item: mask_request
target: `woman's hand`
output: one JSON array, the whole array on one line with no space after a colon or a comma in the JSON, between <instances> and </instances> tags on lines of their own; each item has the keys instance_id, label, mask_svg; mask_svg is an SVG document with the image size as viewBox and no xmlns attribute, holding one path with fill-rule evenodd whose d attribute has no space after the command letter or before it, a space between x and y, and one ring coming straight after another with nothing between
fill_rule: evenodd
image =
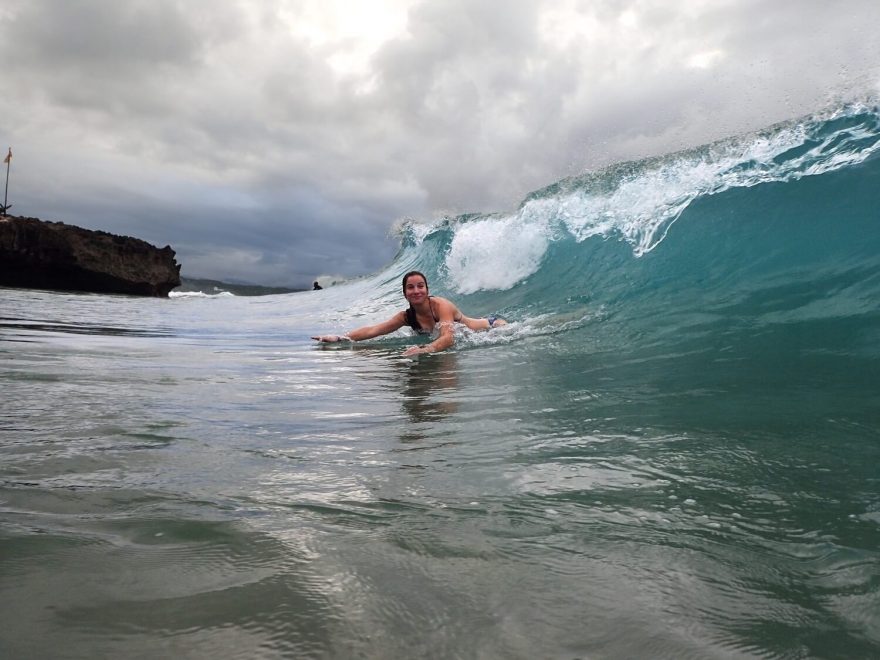
<instances>
[{"instance_id":1,"label":"woman's hand","mask_svg":"<svg viewBox=\"0 0 880 660\"><path fill-rule=\"evenodd\" d=\"M318 336L312 336L311 339L326 343L333 343L341 341L345 338L337 335L320 335Z\"/></svg>"},{"instance_id":2,"label":"woman's hand","mask_svg":"<svg viewBox=\"0 0 880 660\"><path fill-rule=\"evenodd\" d=\"M410 356L432 352L428 345L423 346L412 346L408 348L404 351L403 356Z\"/></svg>"}]
</instances>

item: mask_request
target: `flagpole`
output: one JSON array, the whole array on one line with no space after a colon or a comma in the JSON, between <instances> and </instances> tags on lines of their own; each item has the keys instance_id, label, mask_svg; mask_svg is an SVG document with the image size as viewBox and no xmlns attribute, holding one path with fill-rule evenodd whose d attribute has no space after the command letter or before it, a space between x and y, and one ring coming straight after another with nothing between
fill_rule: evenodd
<instances>
[{"instance_id":1,"label":"flagpole","mask_svg":"<svg viewBox=\"0 0 880 660\"><path fill-rule=\"evenodd\" d=\"M3 214L6 214L8 208L8 193L9 177L9 173L11 166L11 157L12 155L10 146L8 155L5 160L7 167L6 181L5 188L3 210L2 208Z\"/></svg>"}]
</instances>

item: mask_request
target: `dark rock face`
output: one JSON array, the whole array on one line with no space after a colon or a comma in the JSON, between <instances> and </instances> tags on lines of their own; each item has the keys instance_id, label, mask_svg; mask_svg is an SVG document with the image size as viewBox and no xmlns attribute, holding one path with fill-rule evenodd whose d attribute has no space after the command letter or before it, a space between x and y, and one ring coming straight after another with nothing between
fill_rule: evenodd
<instances>
[{"instance_id":1,"label":"dark rock face","mask_svg":"<svg viewBox=\"0 0 880 660\"><path fill-rule=\"evenodd\" d=\"M176 264L174 250L169 246L159 249L140 239L85 229L62 223L44 222L35 218L0 216L0 286L166 297L171 290L180 285L180 265Z\"/></svg>"}]
</instances>

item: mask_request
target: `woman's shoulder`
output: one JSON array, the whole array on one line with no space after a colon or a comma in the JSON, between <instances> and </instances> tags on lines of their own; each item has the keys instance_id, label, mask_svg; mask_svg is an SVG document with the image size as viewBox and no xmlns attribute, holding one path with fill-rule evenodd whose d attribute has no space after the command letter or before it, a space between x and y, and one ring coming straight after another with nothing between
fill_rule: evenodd
<instances>
[{"instance_id":1,"label":"woman's shoulder","mask_svg":"<svg viewBox=\"0 0 880 660\"><path fill-rule=\"evenodd\" d=\"M448 299L440 296L435 296L433 295L429 297L433 303L441 305L450 305L453 307L455 307L454 303Z\"/></svg>"},{"instance_id":2,"label":"woman's shoulder","mask_svg":"<svg viewBox=\"0 0 880 660\"><path fill-rule=\"evenodd\" d=\"M456 313L458 309L456 305L451 301L445 298L437 296L432 296L431 299L434 304L436 310L448 310L454 314Z\"/></svg>"}]
</instances>

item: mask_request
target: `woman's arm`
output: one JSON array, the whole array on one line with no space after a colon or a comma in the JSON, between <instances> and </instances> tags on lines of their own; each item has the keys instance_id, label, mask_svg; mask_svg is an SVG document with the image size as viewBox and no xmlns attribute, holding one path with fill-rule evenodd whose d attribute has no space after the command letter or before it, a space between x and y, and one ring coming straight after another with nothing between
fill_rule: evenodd
<instances>
[{"instance_id":1,"label":"woman's arm","mask_svg":"<svg viewBox=\"0 0 880 660\"><path fill-rule=\"evenodd\" d=\"M440 330L440 336L435 340L422 346L413 346L407 349L404 353L405 356L442 351L453 346L454 342L453 321L448 322L440 321L438 323Z\"/></svg>"},{"instance_id":2,"label":"woman's arm","mask_svg":"<svg viewBox=\"0 0 880 660\"><path fill-rule=\"evenodd\" d=\"M337 342L345 340L352 341L360 341L391 333L406 324L405 313L401 311L389 319L383 322L369 326L365 326L351 331L344 335L325 335L313 336L310 338L323 342Z\"/></svg>"}]
</instances>

